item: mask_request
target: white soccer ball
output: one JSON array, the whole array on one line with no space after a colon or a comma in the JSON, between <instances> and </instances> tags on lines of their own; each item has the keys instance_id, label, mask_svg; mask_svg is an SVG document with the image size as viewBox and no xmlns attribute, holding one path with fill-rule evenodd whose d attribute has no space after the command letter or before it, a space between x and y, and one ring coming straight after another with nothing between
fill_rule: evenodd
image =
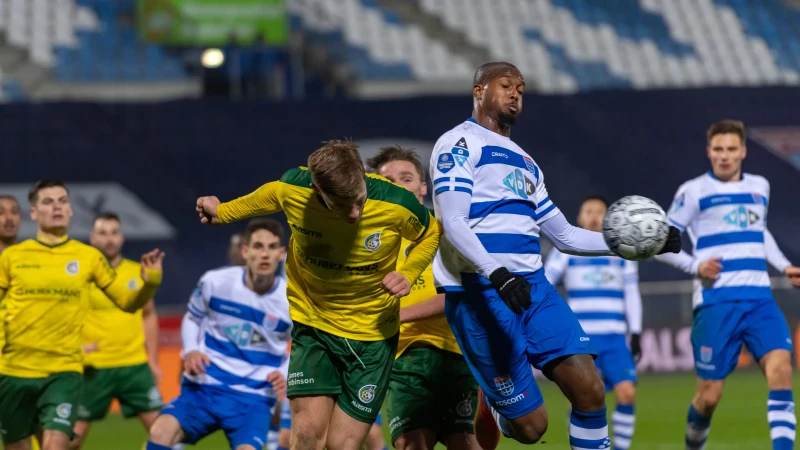
<instances>
[{"instance_id":1,"label":"white soccer ball","mask_svg":"<svg viewBox=\"0 0 800 450\"><path fill-rule=\"evenodd\" d=\"M624 259L636 261L650 258L662 250L667 240L669 229L665 212L656 202L648 198L640 196L627 196L611 204L605 216L602 227L604 238L610 249Z\"/></svg>"}]
</instances>

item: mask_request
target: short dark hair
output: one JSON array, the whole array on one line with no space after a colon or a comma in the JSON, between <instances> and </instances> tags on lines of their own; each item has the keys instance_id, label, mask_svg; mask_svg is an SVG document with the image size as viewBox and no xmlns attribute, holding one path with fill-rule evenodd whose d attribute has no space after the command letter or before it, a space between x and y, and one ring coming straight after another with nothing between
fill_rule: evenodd
<instances>
[{"instance_id":1,"label":"short dark hair","mask_svg":"<svg viewBox=\"0 0 800 450\"><path fill-rule=\"evenodd\" d=\"M483 85L501 72L513 70L520 72L518 68L512 64L507 62L490 62L480 66L475 72L473 80L473 85Z\"/></svg>"},{"instance_id":2,"label":"short dark hair","mask_svg":"<svg viewBox=\"0 0 800 450\"><path fill-rule=\"evenodd\" d=\"M707 141L709 144L714 136L722 134L735 134L739 136L742 144L744 144L746 136L746 131L744 123L740 121L728 119L724 119L713 123L707 130Z\"/></svg>"},{"instance_id":3,"label":"short dark hair","mask_svg":"<svg viewBox=\"0 0 800 450\"><path fill-rule=\"evenodd\" d=\"M356 197L365 186L365 169L355 142L347 140L333 140L324 142L322 146L311 154L308 159L308 167L313 183L324 193L337 197Z\"/></svg>"},{"instance_id":4,"label":"short dark hair","mask_svg":"<svg viewBox=\"0 0 800 450\"><path fill-rule=\"evenodd\" d=\"M398 145L394 145L380 148L379 153L375 156L367 159L367 167L376 172L380 171L381 167L390 162L397 161L405 161L411 163L415 168L423 182L426 180L425 171L418 154L412 149L408 149Z\"/></svg>"},{"instance_id":5,"label":"short dark hair","mask_svg":"<svg viewBox=\"0 0 800 450\"><path fill-rule=\"evenodd\" d=\"M609 207L609 203L607 199L603 196L594 194L586 196L581 204L581 206L587 202L590 201L598 201L602 202L605 206L607 208Z\"/></svg>"},{"instance_id":6,"label":"short dark hair","mask_svg":"<svg viewBox=\"0 0 800 450\"><path fill-rule=\"evenodd\" d=\"M260 230L265 230L270 232L276 236L282 244L284 241L284 227L277 221L270 218L258 218L250 221L241 234L241 245L249 245L252 234Z\"/></svg>"},{"instance_id":7,"label":"short dark hair","mask_svg":"<svg viewBox=\"0 0 800 450\"><path fill-rule=\"evenodd\" d=\"M93 227L98 220L112 220L121 223L120 216L116 213L109 211L103 211L96 215L92 222Z\"/></svg>"},{"instance_id":8,"label":"short dark hair","mask_svg":"<svg viewBox=\"0 0 800 450\"><path fill-rule=\"evenodd\" d=\"M38 181L33 185L29 191L28 195L28 199L32 207L34 205L38 202L38 195L40 191L47 188L56 187L60 187L64 188L69 195L69 191L65 184L62 180L54 179L44 179Z\"/></svg>"}]
</instances>

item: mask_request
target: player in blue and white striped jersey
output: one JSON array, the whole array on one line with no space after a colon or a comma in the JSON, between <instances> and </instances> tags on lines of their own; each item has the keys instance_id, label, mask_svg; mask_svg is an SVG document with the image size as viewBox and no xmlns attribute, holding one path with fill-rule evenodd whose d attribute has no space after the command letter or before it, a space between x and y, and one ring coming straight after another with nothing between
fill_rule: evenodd
<instances>
[{"instance_id":1,"label":"player in blue and white striped jersey","mask_svg":"<svg viewBox=\"0 0 800 450\"><path fill-rule=\"evenodd\" d=\"M435 145L430 166L436 213L445 230L433 267L435 283L446 295L446 316L470 369L480 386L478 410L475 419L475 437L484 450L494 449L499 441L498 428L507 436L527 444L538 442L547 427L547 415L541 393L533 378L531 364L558 384L573 406L570 421L570 442L573 449L607 449L609 444L603 384L596 374L592 346L573 313L543 274L539 240L540 231L565 253L601 256L612 256L601 234L571 226L549 197L542 172L530 156L507 136L521 109L525 82L519 70L509 63L489 63L478 68L473 81L473 110L471 118L442 135ZM679 233L675 230L674 239L669 240L663 251L678 251L680 247Z\"/></svg>"},{"instance_id":2,"label":"player in blue and white striped jersey","mask_svg":"<svg viewBox=\"0 0 800 450\"><path fill-rule=\"evenodd\" d=\"M618 257L600 257L590 258L564 254L553 248L548 256L545 266L545 276L554 285L562 280L567 293L568 303L591 341L598 356L595 363L602 376L607 391L613 389L617 402L612 418L613 440L615 450L629 449L634 430L634 409L636 374L635 360L641 356L640 335L642 328L642 307L638 284L638 262L624 260ZM583 200L577 220L579 226L590 231L600 231L608 206L607 201L603 197L591 196ZM630 333L630 350L627 343L626 333Z\"/></svg>"},{"instance_id":3,"label":"player in blue and white striped jersey","mask_svg":"<svg viewBox=\"0 0 800 450\"><path fill-rule=\"evenodd\" d=\"M274 274L285 251L282 226L272 219L256 219L249 223L242 236L242 254L247 263L242 267L231 267L209 271L203 276L191 297L181 331L185 364L181 395L166 406L151 429L147 450L164 450L179 442L192 444L218 429L224 430L233 450L259 450L265 446L274 406L285 394L288 359L287 348L292 327L284 279Z\"/></svg>"},{"instance_id":4,"label":"player in blue and white striped jersey","mask_svg":"<svg viewBox=\"0 0 800 450\"><path fill-rule=\"evenodd\" d=\"M692 342L698 379L696 392L689 409L686 439L687 449L703 449L708 434L711 417L721 397L724 380L735 368L742 344L746 345L765 373L769 390L768 417L774 449L792 449L794 444L796 423L792 390L791 337L786 321L773 298L767 270L767 262L788 276L795 287L800 287L800 268L792 266L780 250L766 226L767 212L770 199L770 185L764 177L742 172L742 162L746 155L744 124L738 121L725 120L712 124L707 133L707 152L712 167L711 171L685 183L679 188L669 215L669 222L688 234L693 244L693 257L684 252L657 258L700 278L694 280L694 323L692 331Z\"/></svg>"}]
</instances>

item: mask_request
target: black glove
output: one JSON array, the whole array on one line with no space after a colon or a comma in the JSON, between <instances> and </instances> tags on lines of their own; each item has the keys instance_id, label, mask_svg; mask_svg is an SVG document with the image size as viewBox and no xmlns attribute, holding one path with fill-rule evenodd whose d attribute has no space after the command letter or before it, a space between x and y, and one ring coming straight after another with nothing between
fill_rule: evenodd
<instances>
[{"instance_id":1,"label":"black glove","mask_svg":"<svg viewBox=\"0 0 800 450\"><path fill-rule=\"evenodd\" d=\"M673 253L680 253L682 247L681 236L681 232L677 228L673 226L669 226L669 231L666 243L662 249L658 254Z\"/></svg>"},{"instance_id":2,"label":"black glove","mask_svg":"<svg viewBox=\"0 0 800 450\"><path fill-rule=\"evenodd\" d=\"M640 334L636 333L637 334L631 334L630 339L630 347L632 355L633 355L634 361L638 363L642 355L642 351L640 341Z\"/></svg>"},{"instance_id":3,"label":"black glove","mask_svg":"<svg viewBox=\"0 0 800 450\"><path fill-rule=\"evenodd\" d=\"M531 287L530 283L521 276L510 273L505 267L501 267L493 272L489 278L492 283L495 287L499 295L507 306L516 314L520 314L531 305L531 299L530 295Z\"/></svg>"}]
</instances>

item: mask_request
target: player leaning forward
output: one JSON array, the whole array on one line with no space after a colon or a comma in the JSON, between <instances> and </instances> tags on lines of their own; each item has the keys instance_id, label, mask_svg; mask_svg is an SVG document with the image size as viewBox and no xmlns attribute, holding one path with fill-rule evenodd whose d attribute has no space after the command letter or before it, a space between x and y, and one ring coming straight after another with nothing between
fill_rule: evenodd
<instances>
[{"instance_id":1,"label":"player leaning forward","mask_svg":"<svg viewBox=\"0 0 800 450\"><path fill-rule=\"evenodd\" d=\"M399 297L409 294L411 285L431 262L438 246L440 229L436 221L411 192L376 175L367 175L355 143L330 140L309 156L308 167L288 170L279 181L267 183L251 194L223 204L215 197L198 198L197 209L203 223L225 224L248 217L284 211L292 231L287 262L288 296L293 327L288 386L293 426L291 449L359 449L383 403L398 342L399 318ZM403 237L415 243L403 267L395 269Z\"/></svg>"},{"instance_id":2,"label":"player leaning forward","mask_svg":"<svg viewBox=\"0 0 800 450\"><path fill-rule=\"evenodd\" d=\"M446 316L467 362L485 396L481 396L475 423L475 436L484 449L495 448L499 439L498 428L507 436L528 444L538 442L547 427L547 416L540 390L534 381L530 365L540 369L559 386L572 405L569 434L572 449L604 449L609 447L603 384L596 374L591 343L572 311L545 277L540 254L539 233L546 235L562 253L590 255L610 255L602 234L573 227L549 198L542 171L524 151L507 136L521 109L525 82L518 69L509 63L490 63L478 68L473 83L473 117L444 134L435 145L430 167L434 188L434 205L445 230L440 252L434 264L434 281L446 294ZM663 251L677 252L680 248L679 232L674 229Z\"/></svg>"},{"instance_id":3,"label":"player leaning forward","mask_svg":"<svg viewBox=\"0 0 800 450\"><path fill-rule=\"evenodd\" d=\"M68 238L67 231L72 214L68 191L62 181L46 180L35 184L29 194L31 218L38 224L37 237L8 248L0 256L0 299L6 307L3 325L6 339L0 364L0 429L6 450L24 450L29 448L30 438L40 424L44 430L42 447L49 450L65 450L72 433L82 384L83 354L81 331L88 307L88 298L91 286L95 284L121 309L132 312L142 308L153 296L161 281L163 253L155 250L142 256L141 265L142 289L129 290L128 280L118 277L100 250Z\"/></svg>"}]
</instances>

